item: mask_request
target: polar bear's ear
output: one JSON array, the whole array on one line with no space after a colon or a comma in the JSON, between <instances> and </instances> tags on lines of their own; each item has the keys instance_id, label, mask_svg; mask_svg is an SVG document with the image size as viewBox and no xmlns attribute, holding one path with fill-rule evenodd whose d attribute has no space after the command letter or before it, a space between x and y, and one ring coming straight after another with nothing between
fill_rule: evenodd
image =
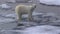
<instances>
[{"instance_id":1,"label":"polar bear's ear","mask_svg":"<svg viewBox=\"0 0 60 34\"><path fill-rule=\"evenodd\" d=\"M32 12L36 7L36 4L33 4L29 6Z\"/></svg>"},{"instance_id":2,"label":"polar bear's ear","mask_svg":"<svg viewBox=\"0 0 60 34\"><path fill-rule=\"evenodd\" d=\"M36 4L32 4L30 7L32 8L36 8Z\"/></svg>"}]
</instances>

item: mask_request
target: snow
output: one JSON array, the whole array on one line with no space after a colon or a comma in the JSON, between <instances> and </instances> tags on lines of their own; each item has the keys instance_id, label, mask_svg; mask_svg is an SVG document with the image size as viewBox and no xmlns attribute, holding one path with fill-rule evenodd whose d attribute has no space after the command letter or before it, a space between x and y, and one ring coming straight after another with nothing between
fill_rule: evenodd
<instances>
[{"instance_id":1,"label":"snow","mask_svg":"<svg viewBox=\"0 0 60 34\"><path fill-rule=\"evenodd\" d=\"M8 0L7 2L15 3L17 1L15 0Z\"/></svg>"},{"instance_id":2,"label":"snow","mask_svg":"<svg viewBox=\"0 0 60 34\"><path fill-rule=\"evenodd\" d=\"M1 4L0 7L4 9L8 9L12 7L10 6L9 6L6 4Z\"/></svg>"},{"instance_id":3,"label":"snow","mask_svg":"<svg viewBox=\"0 0 60 34\"><path fill-rule=\"evenodd\" d=\"M0 28L3 29L12 29L16 27L17 25L16 20L15 19L7 18L0 17Z\"/></svg>"},{"instance_id":4,"label":"snow","mask_svg":"<svg viewBox=\"0 0 60 34\"><path fill-rule=\"evenodd\" d=\"M24 33L22 34L59 34L60 32L60 28L54 26L46 25L41 25L43 26L38 26L27 28L26 28Z\"/></svg>"},{"instance_id":5,"label":"snow","mask_svg":"<svg viewBox=\"0 0 60 34\"><path fill-rule=\"evenodd\" d=\"M60 5L60 0L39 0L40 2L41 3L49 5Z\"/></svg>"},{"instance_id":6,"label":"snow","mask_svg":"<svg viewBox=\"0 0 60 34\"><path fill-rule=\"evenodd\" d=\"M59 34L60 32L60 27L53 26L47 25L42 25L40 26L36 26L27 28L23 30L1 30L2 34Z\"/></svg>"}]
</instances>

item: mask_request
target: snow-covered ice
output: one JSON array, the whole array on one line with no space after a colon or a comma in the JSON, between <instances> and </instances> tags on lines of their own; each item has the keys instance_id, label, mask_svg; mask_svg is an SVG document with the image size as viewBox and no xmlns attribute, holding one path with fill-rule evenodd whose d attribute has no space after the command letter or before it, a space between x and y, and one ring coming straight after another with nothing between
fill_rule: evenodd
<instances>
[{"instance_id":1,"label":"snow-covered ice","mask_svg":"<svg viewBox=\"0 0 60 34\"><path fill-rule=\"evenodd\" d=\"M41 3L49 5L60 5L60 0L39 0L40 2Z\"/></svg>"},{"instance_id":2,"label":"snow-covered ice","mask_svg":"<svg viewBox=\"0 0 60 34\"><path fill-rule=\"evenodd\" d=\"M12 7L7 5L8 4L1 4L0 7L3 9L10 9Z\"/></svg>"},{"instance_id":3,"label":"snow-covered ice","mask_svg":"<svg viewBox=\"0 0 60 34\"><path fill-rule=\"evenodd\" d=\"M7 0L7 2L14 3L17 1L15 0Z\"/></svg>"},{"instance_id":4,"label":"snow-covered ice","mask_svg":"<svg viewBox=\"0 0 60 34\"><path fill-rule=\"evenodd\" d=\"M60 32L60 28L54 26L46 25L41 25L43 26L39 26L31 27L24 30L26 31L22 34L59 34Z\"/></svg>"},{"instance_id":5,"label":"snow-covered ice","mask_svg":"<svg viewBox=\"0 0 60 34\"><path fill-rule=\"evenodd\" d=\"M12 29L16 27L17 25L16 20L14 19L8 18L0 17L0 29Z\"/></svg>"},{"instance_id":6,"label":"snow-covered ice","mask_svg":"<svg viewBox=\"0 0 60 34\"><path fill-rule=\"evenodd\" d=\"M47 25L43 25L39 26L36 26L27 28L23 30L2 30L2 34L9 34L7 33L12 34L59 34L60 32L60 27L53 26Z\"/></svg>"}]
</instances>

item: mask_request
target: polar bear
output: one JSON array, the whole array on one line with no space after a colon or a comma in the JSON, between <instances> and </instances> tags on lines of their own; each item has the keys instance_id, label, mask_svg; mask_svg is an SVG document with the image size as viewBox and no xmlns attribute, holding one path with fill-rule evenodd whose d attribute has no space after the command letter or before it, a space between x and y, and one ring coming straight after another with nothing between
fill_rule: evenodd
<instances>
[{"instance_id":1,"label":"polar bear","mask_svg":"<svg viewBox=\"0 0 60 34\"><path fill-rule=\"evenodd\" d=\"M22 19L22 15L24 14L28 14L28 19L27 17L28 21L30 21L34 18L32 18L32 13L35 8L36 8L36 4L29 5L25 5L21 4L22 5L17 5L15 9L15 11L17 15L17 18L20 22Z\"/></svg>"}]
</instances>

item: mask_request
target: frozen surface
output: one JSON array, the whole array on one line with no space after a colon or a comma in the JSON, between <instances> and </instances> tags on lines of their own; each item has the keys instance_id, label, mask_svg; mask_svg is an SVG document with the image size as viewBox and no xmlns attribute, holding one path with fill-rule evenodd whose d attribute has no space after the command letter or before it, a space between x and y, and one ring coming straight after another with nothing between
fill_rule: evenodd
<instances>
[{"instance_id":1,"label":"frozen surface","mask_svg":"<svg viewBox=\"0 0 60 34\"><path fill-rule=\"evenodd\" d=\"M22 34L60 34L60 27L50 26L49 25L59 25L60 26L60 20L56 19L56 15L55 14L53 14L54 12L58 14L59 13L60 14L59 10L60 11L60 7L51 7L51 6L45 6L45 5L37 4L37 7L35 11L37 11L38 13L33 13L33 16L35 17L35 21L37 21L37 22L31 22L29 23L29 22L20 22L20 23L25 24L23 26L19 26L17 27L17 30L11 30L12 29L15 28L18 22L15 21L16 18L16 14L14 13L15 11L13 9L15 8L16 5L20 4L20 3L16 3L14 4L14 3L11 3L11 6L12 6L12 10L7 10L7 11L2 9L2 10L0 11L0 16L2 16L0 17L0 22L2 23L0 24L0 29L1 29L0 32L3 29L3 31L2 31L3 33L2 34L21 34L22 33ZM53 12L53 13L47 13L47 14L41 13L41 12ZM5 0L1 0L0 2L2 2L1 4L5 3ZM28 17L28 15L24 15L22 16L24 18ZM26 28L25 30L22 31L18 29L23 28L23 29ZM60 5L60 4L59 4L60 2L58 4L57 1L59 1L59 0L56 0L56 3L57 5ZM47 24L42 26L37 26L37 25L41 25L41 24ZM10 29L10 31L4 31L4 29L8 29L8 30ZM52 1L55 1L55 0L48 0L51 1L50 3L54 3ZM33 0L33 3L37 2L37 0ZM12 1L12 2L15 2L13 0L7 0L11 2ZM30 3L22 3L22 4L30 4ZM28 26L29 28L27 28L25 26ZM48 1L47 2L49 5L52 5L48 3ZM31 25L32 27L29 27ZM51 16L50 18L49 16ZM20 0L23 1L23 0ZM41 0L44 1L44 0ZM19 0L18 0L20 2ZM25 0L24 1L25 2ZM48 19L50 19L48 20ZM3 2L4 1L4 2ZM29 1L30 2L30 1ZM45 2L44 3L45 3ZM8 4L9 4L9 3ZM54 5L54 4L53 4ZM13 11L12 10L13 10ZM39 12L40 12L40 13ZM60 18L60 17L59 18Z\"/></svg>"},{"instance_id":2,"label":"frozen surface","mask_svg":"<svg viewBox=\"0 0 60 34\"><path fill-rule=\"evenodd\" d=\"M60 0L39 0L40 2L41 3L49 5L60 5Z\"/></svg>"},{"instance_id":3,"label":"frozen surface","mask_svg":"<svg viewBox=\"0 0 60 34\"><path fill-rule=\"evenodd\" d=\"M0 17L0 29L12 29L16 27L17 25L16 20L11 18L8 18Z\"/></svg>"},{"instance_id":4,"label":"frozen surface","mask_svg":"<svg viewBox=\"0 0 60 34\"><path fill-rule=\"evenodd\" d=\"M43 13L33 12L32 17L33 15L33 20L32 21L36 23L29 23L25 21L27 21L28 14L22 15L23 21L25 22L19 22L26 25L27 24L33 24L37 23L35 24L43 24L56 25L60 25L59 22L53 22L55 21L59 21L59 18L56 17L58 16L54 13ZM1 21L2 22L5 22L5 19L8 23L9 22L11 22L16 20L17 19L17 15L14 13L12 14L1 14L2 17L6 17L4 18L3 19L4 21L2 21L2 18ZM9 20L10 21L8 21L8 20Z\"/></svg>"},{"instance_id":5,"label":"frozen surface","mask_svg":"<svg viewBox=\"0 0 60 34\"><path fill-rule=\"evenodd\" d=\"M60 32L60 28L58 27L47 25L41 25L43 26L38 26L27 28L26 28L24 33L22 34L59 34Z\"/></svg>"},{"instance_id":6,"label":"frozen surface","mask_svg":"<svg viewBox=\"0 0 60 34\"><path fill-rule=\"evenodd\" d=\"M22 3L27 2L32 1L30 0L16 0L16 2L24 2Z\"/></svg>"},{"instance_id":7,"label":"frozen surface","mask_svg":"<svg viewBox=\"0 0 60 34\"><path fill-rule=\"evenodd\" d=\"M2 30L1 33L4 34L9 34L7 33L12 34L59 34L60 32L60 27L53 26L47 25L42 25L40 26L36 26L27 28L23 30Z\"/></svg>"},{"instance_id":8,"label":"frozen surface","mask_svg":"<svg viewBox=\"0 0 60 34\"><path fill-rule=\"evenodd\" d=\"M1 4L0 7L3 9L10 9L12 7L7 5L8 4Z\"/></svg>"},{"instance_id":9,"label":"frozen surface","mask_svg":"<svg viewBox=\"0 0 60 34\"><path fill-rule=\"evenodd\" d=\"M15 0L9 0L8 2L8 0L5 2L15 3L17 1Z\"/></svg>"}]
</instances>

